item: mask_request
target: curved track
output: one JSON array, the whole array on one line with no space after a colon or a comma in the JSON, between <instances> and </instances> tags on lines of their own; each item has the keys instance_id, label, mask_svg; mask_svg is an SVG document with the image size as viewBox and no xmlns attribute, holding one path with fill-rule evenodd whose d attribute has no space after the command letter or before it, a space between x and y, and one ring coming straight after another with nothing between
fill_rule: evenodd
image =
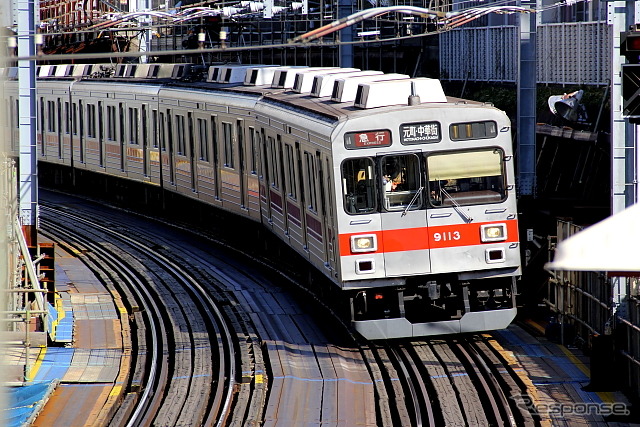
<instances>
[{"instance_id":1,"label":"curved track","mask_svg":"<svg viewBox=\"0 0 640 427\"><path fill-rule=\"evenodd\" d=\"M527 392L505 361L482 337L474 336L413 342L408 341L368 342L357 339L322 307L322 301L306 294L298 299L296 288L289 285L300 279L282 272L266 258L237 258L231 243L209 241L186 231L171 229L157 223L58 195L56 212L45 208L44 226L74 247L111 286L120 285L120 292L129 296L129 310L139 331L136 370L130 374L129 398L125 400L115 422L132 425L151 423L165 425L274 425L331 424L381 426L488 425L535 425L532 415L518 412L517 404L508 397ZM262 269L263 265L272 269L270 275ZM79 215L102 224L91 224ZM154 331L153 322L162 325Z\"/></svg>"},{"instance_id":2,"label":"curved track","mask_svg":"<svg viewBox=\"0 0 640 427\"><path fill-rule=\"evenodd\" d=\"M138 370L132 375L132 384L140 382L141 391L123 407L127 413L128 425L139 425L151 423L163 425L190 425L202 423L213 424L212 420L223 419L228 411L233 393L236 363L232 348L232 339L224 317L202 286L181 267L148 246L121 232L76 215L45 208L43 212L43 227L58 238L62 238L91 260L100 275L107 278L120 291L133 297L129 304L131 311L137 311L136 305L140 308L144 335L138 337Z\"/></svg>"}]
</instances>

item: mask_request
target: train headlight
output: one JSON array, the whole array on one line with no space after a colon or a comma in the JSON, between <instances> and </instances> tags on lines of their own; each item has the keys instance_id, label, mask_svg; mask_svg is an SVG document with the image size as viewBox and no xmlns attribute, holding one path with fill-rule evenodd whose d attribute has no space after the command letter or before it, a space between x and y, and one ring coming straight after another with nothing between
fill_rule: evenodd
<instances>
[{"instance_id":1,"label":"train headlight","mask_svg":"<svg viewBox=\"0 0 640 427\"><path fill-rule=\"evenodd\" d=\"M377 249L377 243L376 236L372 234L368 235L363 235L351 236L351 251L355 253L371 252L375 252Z\"/></svg>"},{"instance_id":2,"label":"train headlight","mask_svg":"<svg viewBox=\"0 0 640 427\"><path fill-rule=\"evenodd\" d=\"M507 238L506 224L489 224L481 226L481 242L490 242L505 241Z\"/></svg>"}]
</instances>

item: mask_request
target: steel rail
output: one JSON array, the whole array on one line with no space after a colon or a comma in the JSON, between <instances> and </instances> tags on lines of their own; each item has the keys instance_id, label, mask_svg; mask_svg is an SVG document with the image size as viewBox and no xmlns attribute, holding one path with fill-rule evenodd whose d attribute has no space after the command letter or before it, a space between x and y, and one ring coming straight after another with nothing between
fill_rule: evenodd
<instances>
[{"instance_id":1,"label":"steel rail","mask_svg":"<svg viewBox=\"0 0 640 427\"><path fill-rule=\"evenodd\" d=\"M491 370L487 365L479 353L468 342L457 342L456 346L462 356L466 358L486 394L495 419L498 425L507 425L516 427L517 423L502 389Z\"/></svg>"},{"instance_id":2,"label":"steel rail","mask_svg":"<svg viewBox=\"0 0 640 427\"><path fill-rule=\"evenodd\" d=\"M108 252L82 235L56 225L42 216L43 227L59 237L66 236L82 242L86 246L91 248L93 254L115 271L119 273L119 278L129 283L127 287L132 291L143 308L143 313L150 327L151 335L151 349L151 362L148 374L148 384L153 386L146 386L127 425L128 427L136 424L142 414L143 409L148 408L153 391L167 375L166 367L162 368L159 361L162 359L160 350L162 345L159 338L167 335L164 323L159 317L160 310L144 283L139 279L137 273L116 258L108 254ZM46 212L49 208L44 208L42 212Z\"/></svg>"},{"instance_id":3,"label":"steel rail","mask_svg":"<svg viewBox=\"0 0 640 427\"><path fill-rule=\"evenodd\" d=\"M182 282L184 286L192 295L194 302L198 304L208 319L210 325L218 339L219 359L220 365L225 368L220 370L216 389L204 425L212 425L217 419L217 425L222 426L229 413L233 398L236 370L234 353L231 334L224 317L213 300L202 286L187 272L181 267L153 249L131 237L98 224L81 217L66 213L70 218L88 224L125 242L153 259L164 267L176 281ZM138 405L129 425L140 417L142 406Z\"/></svg>"}]
</instances>

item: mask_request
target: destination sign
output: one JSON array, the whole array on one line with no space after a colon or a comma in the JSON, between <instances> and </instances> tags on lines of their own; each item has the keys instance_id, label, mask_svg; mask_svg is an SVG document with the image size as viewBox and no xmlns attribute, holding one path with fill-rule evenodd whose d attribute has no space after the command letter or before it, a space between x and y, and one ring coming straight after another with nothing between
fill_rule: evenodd
<instances>
[{"instance_id":1,"label":"destination sign","mask_svg":"<svg viewBox=\"0 0 640 427\"><path fill-rule=\"evenodd\" d=\"M420 122L418 123L400 124L400 140L401 144L405 145L440 142L441 138L440 125L438 122Z\"/></svg>"},{"instance_id":2,"label":"destination sign","mask_svg":"<svg viewBox=\"0 0 640 427\"><path fill-rule=\"evenodd\" d=\"M350 149L362 149L371 148L386 147L391 145L391 132L387 130L374 130L376 131L354 132L345 134L345 148Z\"/></svg>"}]
</instances>

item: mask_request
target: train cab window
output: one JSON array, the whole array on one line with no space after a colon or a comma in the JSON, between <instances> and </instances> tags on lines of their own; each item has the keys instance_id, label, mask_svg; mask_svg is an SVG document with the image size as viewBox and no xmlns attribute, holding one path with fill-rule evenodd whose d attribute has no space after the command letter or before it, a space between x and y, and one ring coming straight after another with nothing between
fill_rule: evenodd
<instances>
[{"instance_id":1,"label":"train cab window","mask_svg":"<svg viewBox=\"0 0 640 427\"><path fill-rule=\"evenodd\" d=\"M366 158L356 158L345 160L342 165L342 182L344 202L344 206L347 213L354 214L370 213L376 211L377 207L376 197L375 168L373 160L365 157Z\"/></svg>"},{"instance_id":2,"label":"train cab window","mask_svg":"<svg viewBox=\"0 0 640 427\"><path fill-rule=\"evenodd\" d=\"M502 202L506 197L506 186L503 169L503 150L496 148L492 149L440 154L434 154L427 157L427 166L429 183L430 205L435 206L454 206Z\"/></svg>"},{"instance_id":3,"label":"train cab window","mask_svg":"<svg viewBox=\"0 0 640 427\"><path fill-rule=\"evenodd\" d=\"M382 185L382 197L384 208L388 211L411 209L418 209L422 207L422 192L423 188L421 184L420 173L420 162L418 156L414 154L407 155L393 155L385 156L380 159Z\"/></svg>"}]
</instances>

